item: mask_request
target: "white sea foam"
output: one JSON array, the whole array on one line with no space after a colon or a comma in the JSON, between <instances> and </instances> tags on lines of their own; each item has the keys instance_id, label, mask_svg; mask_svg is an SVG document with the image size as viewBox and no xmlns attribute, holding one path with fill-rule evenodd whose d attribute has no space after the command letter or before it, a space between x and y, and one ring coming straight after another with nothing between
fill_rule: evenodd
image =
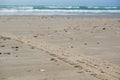
<instances>
[{"instance_id":1,"label":"white sea foam","mask_svg":"<svg viewBox=\"0 0 120 80\"><path fill-rule=\"evenodd\" d=\"M49 8L58 8L56 9L62 8L67 9L71 9L75 8L75 9L80 7L78 6L46 6Z\"/></svg>"},{"instance_id":2,"label":"white sea foam","mask_svg":"<svg viewBox=\"0 0 120 80\"><path fill-rule=\"evenodd\" d=\"M95 14L102 14L100 15L105 14L120 14L120 10L119 7L93 7L91 6L92 7L88 6L90 7L82 6L9 6L11 7L7 6L3 7L5 6L1 7L0 8L0 15L79 15L84 14L82 15L86 14L90 15ZM102 8L102 10L100 9ZM112 9L114 10L111 10Z\"/></svg>"},{"instance_id":3,"label":"white sea foam","mask_svg":"<svg viewBox=\"0 0 120 80\"><path fill-rule=\"evenodd\" d=\"M112 8L115 9L118 7L103 7L105 8L112 9Z\"/></svg>"},{"instance_id":4,"label":"white sea foam","mask_svg":"<svg viewBox=\"0 0 120 80\"><path fill-rule=\"evenodd\" d=\"M120 13L120 10L61 10L57 9L59 10L54 10L44 9L38 10L40 9L30 9L24 10L23 8L23 10L9 9L2 9L4 10L0 10L0 12L84 12L88 13L86 12L97 13L101 13L105 12L108 13L106 12L116 13Z\"/></svg>"},{"instance_id":5,"label":"white sea foam","mask_svg":"<svg viewBox=\"0 0 120 80\"><path fill-rule=\"evenodd\" d=\"M15 7L12 9L24 10L34 9L32 8L34 7Z\"/></svg>"}]
</instances>

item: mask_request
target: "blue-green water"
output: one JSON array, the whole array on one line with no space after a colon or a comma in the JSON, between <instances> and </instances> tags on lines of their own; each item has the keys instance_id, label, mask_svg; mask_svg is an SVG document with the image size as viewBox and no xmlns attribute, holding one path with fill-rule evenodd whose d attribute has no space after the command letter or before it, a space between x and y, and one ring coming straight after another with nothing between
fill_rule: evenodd
<instances>
[{"instance_id":1,"label":"blue-green water","mask_svg":"<svg viewBox=\"0 0 120 80\"><path fill-rule=\"evenodd\" d=\"M0 15L115 15L120 16L120 6L17 6L13 5L15 6L5 5L0 5Z\"/></svg>"}]
</instances>

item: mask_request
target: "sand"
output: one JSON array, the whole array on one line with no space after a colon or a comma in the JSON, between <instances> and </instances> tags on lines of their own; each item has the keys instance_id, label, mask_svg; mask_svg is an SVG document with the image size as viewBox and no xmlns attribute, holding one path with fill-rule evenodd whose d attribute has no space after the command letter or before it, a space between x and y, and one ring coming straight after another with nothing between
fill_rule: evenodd
<instances>
[{"instance_id":1,"label":"sand","mask_svg":"<svg viewBox=\"0 0 120 80\"><path fill-rule=\"evenodd\" d=\"M0 19L0 80L74 80L120 80L120 25L120 19L118 18L108 18L86 17L70 17L42 16L1 16Z\"/></svg>"}]
</instances>

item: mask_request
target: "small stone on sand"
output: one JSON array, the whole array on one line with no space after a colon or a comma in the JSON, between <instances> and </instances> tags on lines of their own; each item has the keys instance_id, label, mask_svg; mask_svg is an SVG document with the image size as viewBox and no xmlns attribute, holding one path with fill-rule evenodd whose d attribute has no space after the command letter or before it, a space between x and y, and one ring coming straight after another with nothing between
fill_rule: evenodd
<instances>
[{"instance_id":1,"label":"small stone on sand","mask_svg":"<svg viewBox=\"0 0 120 80\"><path fill-rule=\"evenodd\" d=\"M15 48L19 48L17 45Z\"/></svg>"},{"instance_id":2,"label":"small stone on sand","mask_svg":"<svg viewBox=\"0 0 120 80\"><path fill-rule=\"evenodd\" d=\"M106 28L102 28L102 30L106 30Z\"/></svg>"},{"instance_id":3,"label":"small stone on sand","mask_svg":"<svg viewBox=\"0 0 120 80\"><path fill-rule=\"evenodd\" d=\"M84 43L84 45L87 45L87 43Z\"/></svg>"},{"instance_id":4,"label":"small stone on sand","mask_svg":"<svg viewBox=\"0 0 120 80\"><path fill-rule=\"evenodd\" d=\"M71 48L74 48L74 46L71 46Z\"/></svg>"},{"instance_id":5,"label":"small stone on sand","mask_svg":"<svg viewBox=\"0 0 120 80\"><path fill-rule=\"evenodd\" d=\"M39 36L32 36L36 38L37 37Z\"/></svg>"},{"instance_id":6,"label":"small stone on sand","mask_svg":"<svg viewBox=\"0 0 120 80\"><path fill-rule=\"evenodd\" d=\"M100 44L98 41L97 44Z\"/></svg>"},{"instance_id":7,"label":"small stone on sand","mask_svg":"<svg viewBox=\"0 0 120 80\"><path fill-rule=\"evenodd\" d=\"M50 61L54 61L56 62L58 61L54 58L51 58Z\"/></svg>"},{"instance_id":8,"label":"small stone on sand","mask_svg":"<svg viewBox=\"0 0 120 80\"><path fill-rule=\"evenodd\" d=\"M40 69L41 72L44 72L46 70L44 69Z\"/></svg>"},{"instance_id":9,"label":"small stone on sand","mask_svg":"<svg viewBox=\"0 0 120 80\"><path fill-rule=\"evenodd\" d=\"M110 68L108 66L105 68Z\"/></svg>"},{"instance_id":10,"label":"small stone on sand","mask_svg":"<svg viewBox=\"0 0 120 80\"><path fill-rule=\"evenodd\" d=\"M78 68L81 67L77 65L73 67Z\"/></svg>"}]
</instances>

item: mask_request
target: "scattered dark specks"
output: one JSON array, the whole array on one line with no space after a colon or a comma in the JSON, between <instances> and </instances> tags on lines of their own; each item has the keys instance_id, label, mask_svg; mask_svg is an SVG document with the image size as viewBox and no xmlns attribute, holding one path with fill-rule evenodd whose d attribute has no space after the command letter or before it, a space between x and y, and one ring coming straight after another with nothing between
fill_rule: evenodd
<instances>
[{"instance_id":1,"label":"scattered dark specks","mask_svg":"<svg viewBox=\"0 0 120 80\"><path fill-rule=\"evenodd\" d=\"M1 39L6 40L10 40L12 38L6 37L1 37Z\"/></svg>"},{"instance_id":2,"label":"scattered dark specks","mask_svg":"<svg viewBox=\"0 0 120 80\"><path fill-rule=\"evenodd\" d=\"M84 43L84 45L87 45L87 43Z\"/></svg>"},{"instance_id":3,"label":"scattered dark specks","mask_svg":"<svg viewBox=\"0 0 120 80\"><path fill-rule=\"evenodd\" d=\"M18 51L19 47L18 46L14 46L11 48L16 50L14 51Z\"/></svg>"},{"instance_id":4,"label":"scattered dark specks","mask_svg":"<svg viewBox=\"0 0 120 80\"><path fill-rule=\"evenodd\" d=\"M102 28L102 30L106 30L106 28Z\"/></svg>"},{"instance_id":5,"label":"scattered dark specks","mask_svg":"<svg viewBox=\"0 0 120 80\"><path fill-rule=\"evenodd\" d=\"M65 29L64 30L65 32L69 32Z\"/></svg>"}]
</instances>

